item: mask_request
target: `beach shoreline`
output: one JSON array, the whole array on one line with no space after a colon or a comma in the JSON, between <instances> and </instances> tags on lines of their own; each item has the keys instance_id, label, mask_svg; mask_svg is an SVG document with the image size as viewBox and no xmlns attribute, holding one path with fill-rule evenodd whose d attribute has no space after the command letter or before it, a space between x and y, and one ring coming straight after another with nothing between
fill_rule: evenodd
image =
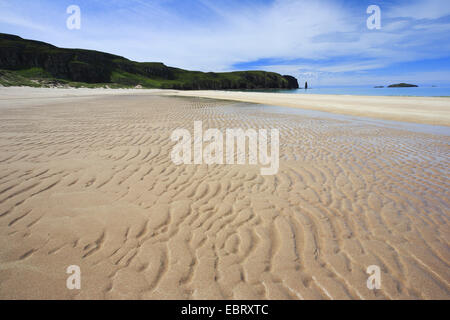
<instances>
[{"instance_id":1,"label":"beach shoreline","mask_svg":"<svg viewBox=\"0 0 450 320\"><path fill-rule=\"evenodd\" d=\"M33 95L33 100L48 97L87 97L108 95L153 95L206 98L211 99L252 103L327 112L331 113L380 119L433 125L450 126L450 99L446 97L407 97L385 96L362 96L340 95L300 95L281 93L244 92L230 91L184 91L157 89L72 89L52 88L4 87L0 90L0 106L3 99L22 99L24 93Z\"/></svg>"},{"instance_id":2,"label":"beach shoreline","mask_svg":"<svg viewBox=\"0 0 450 320\"><path fill-rule=\"evenodd\" d=\"M173 92L163 92L164 95L186 96L228 100L244 102L295 108L333 113L347 115L366 117L378 119L408 122L446 126L450 126L450 99L445 97L412 97L378 96L326 95L315 94L313 95L300 95L280 93L242 92L218 91L175 91Z\"/></svg>"},{"instance_id":3,"label":"beach shoreline","mask_svg":"<svg viewBox=\"0 0 450 320\"><path fill-rule=\"evenodd\" d=\"M447 266L450 260L448 136L382 126L376 121L355 121L351 118L291 113L262 112L259 105L207 98L163 96L167 91L34 89L18 88L0 91L0 299L192 299L252 300L329 299L450 299L450 279ZM274 175L261 175L260 165L175 164L170 156L176 143L171 138L174 131L182 128L194 133L195 121L202 121L203 129L215 128L224 133L228 128L279 129L279 171ZM66 285L70 265L81 269L81 290L69 290ZM372 268L380 270L381 288L373 291L366 283Z\"/></svg>"}]
</instances>

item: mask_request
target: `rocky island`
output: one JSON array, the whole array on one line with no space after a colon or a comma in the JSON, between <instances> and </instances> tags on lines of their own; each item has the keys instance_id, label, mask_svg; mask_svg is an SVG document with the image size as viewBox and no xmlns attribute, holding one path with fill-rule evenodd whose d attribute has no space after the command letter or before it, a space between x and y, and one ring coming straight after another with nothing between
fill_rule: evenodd
<instances>
[{"instance_id":1,"label":"rocky island","mask_svg":"<svg viewBox=\"0 0 450 320\"><path fill-rule=\"evenodd\" d=\"M398 84L393 84L388 86L388 88L400 88L415 87L419 87L416 85L404 83L400 83Z\"/></svg>"}]
</instances>

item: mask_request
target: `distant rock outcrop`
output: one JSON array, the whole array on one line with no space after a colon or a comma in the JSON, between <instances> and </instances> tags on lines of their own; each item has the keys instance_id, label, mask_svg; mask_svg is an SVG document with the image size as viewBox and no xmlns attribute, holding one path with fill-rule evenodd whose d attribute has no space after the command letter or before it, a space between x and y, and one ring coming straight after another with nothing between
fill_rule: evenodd
<instances>
[{"instance_id":1,"label":"distant rock outcrop","mask_svg":"<svg viewBox=\"0 0 450 320\"><path fill-rule=\"evenodd\" d=\"M400 83L398 84L393 84L388 86L388 88L398 88L413 87L419 87L416 85L404 83Z\"/></svg>"}]
</instances>

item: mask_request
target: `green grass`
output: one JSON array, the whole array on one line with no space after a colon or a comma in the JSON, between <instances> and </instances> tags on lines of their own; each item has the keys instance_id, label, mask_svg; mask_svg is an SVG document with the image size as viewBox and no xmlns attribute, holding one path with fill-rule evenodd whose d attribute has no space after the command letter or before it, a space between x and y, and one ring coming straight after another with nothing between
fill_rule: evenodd
<instances>
[{"instance_id":1,"label":"green grass","mask_svg":"<svg viewBox=\"0 0 450 320\"><path fill-rule=\"evenodd\" d=\"M0 85L5 87L16 86L43 87L60 86L64 86L78 88L103 88L107 87L112 88L130 88L130 86L126 86L118 84L110 83L99 83L93 84L89 83L68 81L63 79L55 79L50 76L50 78L47 73L41 73L40 70L31 70L19 70L15 71L5 70L0 70ZM31 78L27 77L31 75ZM39 77L40 74L43 77Z\"/></svg>"},{"instance_id":2,"label":"green grass","mask_svg":"<svg viewBox=\"0 0 450 320\"><path fill-rule=\"evenodd\" d=\"M0 85L7 87L12 86L25 86L36 87L40 87L40 85L25 77L16 72L4 70L0 70Z\"/></svg>"},{"instance_id":3,"label":"green grass","mask_svg":"<svg viewBox=\"0 0 450 320\"><path fill-rule=\"evenodd\" d=\"M140 85L146 88L160 88L163 80L155 79L151 79L141 75L137 74L132 74L124 71L120 72L116 71L113 71L111 77L111 82L120 85L134 87Z\"/></svg>"},{"instance_id":4,"label":"green grass","mask_svg":"<svg viewBox=\"0 0 450 320\"><path fill-rule=\"evenodd\" d=\"M27 78L32 79L48 79L52 78L51 74L44 70L45 69L34 67L36 68L25 69L16 71L17 75Z\"/></svg>"}]
</instances>

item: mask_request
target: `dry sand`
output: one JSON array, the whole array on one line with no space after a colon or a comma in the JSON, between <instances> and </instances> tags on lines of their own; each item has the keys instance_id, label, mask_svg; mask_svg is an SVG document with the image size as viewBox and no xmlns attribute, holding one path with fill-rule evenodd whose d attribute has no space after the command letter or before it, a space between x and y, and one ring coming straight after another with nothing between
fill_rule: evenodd
<instances>
[{"instance_id":1,"label":"dry sand","mask_svg":"<svg viewBox=\"0 0 450 320\"><path fill-rule=\"evenodd\" d=\"M166 97L159 91L28 89L0 89L0 299L34 298L45 299L352 299L450 299L449 157L450 135L423 133L371 123L328 117L264 112L263 107L197 98ZM280 170L276 176L261 176L257 166L204 165L174 166L169 156L173 144L168 137L176 127L192 129L195 120L203 120L204 128L280 128ZM66 288L66 267L79 264L82 274L82 289L71 291ZM371 265L381 266L381 290L368 290L366 268Z\"/></svg>"}]
</instances>

